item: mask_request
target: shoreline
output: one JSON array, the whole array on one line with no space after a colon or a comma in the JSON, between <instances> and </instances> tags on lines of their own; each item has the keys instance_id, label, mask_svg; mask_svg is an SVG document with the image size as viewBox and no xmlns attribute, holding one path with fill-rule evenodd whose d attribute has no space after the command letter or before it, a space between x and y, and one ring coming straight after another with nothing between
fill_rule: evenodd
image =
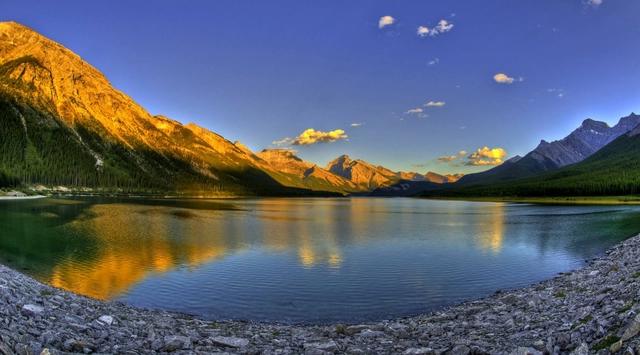
<instances>
[{"instance_id":1,"label":"shoreline","mask_svg":"<svg viewBox=\"0 0 640 355\"><path fill-rule=\"evenodd\" d=\"M19 200L28 200L45 198L48 196L41 195L21 196L4 196L0 195L0 200L6 201Z\"/></svg>"},{"instance_id":2,"label":"shoreline","mask_svg":"<svg viewBox=\"0 0 640 355\"><path fill-rule=\"evenodd\" d=\"M118 353L130 351L142 353L166 352L195 353L224 352L250 354L296 354L366 353L387 354L508 354L613 353L625 351L630 354L640 354L640 234L618 244L578 269L524 288L497 292L491 296L417 316L351 325L291 325L235 321L205 321L188 315L159 310L142 309L116 302L102 302L43 284L21 273L0 264L0 353L40 353L46 348L51 352L85 352Z\"/></svg>"}]
</instances>

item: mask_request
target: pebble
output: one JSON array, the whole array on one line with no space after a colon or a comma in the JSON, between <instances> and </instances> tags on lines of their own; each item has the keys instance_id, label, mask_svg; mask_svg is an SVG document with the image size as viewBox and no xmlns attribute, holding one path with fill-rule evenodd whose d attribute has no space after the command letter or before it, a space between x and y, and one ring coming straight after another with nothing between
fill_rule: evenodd
<instances>
[{"instance_id":1,"label":"pebble","mask_svg":"<svg viewBox=\"0 0 640 355\"><path fill-rule=\"evenodd\" d=\"M41 314L44 310L43 307L31 304L27 304L22 307L22 312L27 315L31 315L32 316Z\"/></svg>"},{"instance_id":2,"label":"pebble","mask_svg":"<svg viewBox=\"0 0 640 355\"><path fill-rule=\"evenodd\" d=\"M104 316L100 316L98 319L99 322L109 326L113 324L114 320L115 319L111 316L107 315L102 315Z\"/></svg>"}]
</instances>

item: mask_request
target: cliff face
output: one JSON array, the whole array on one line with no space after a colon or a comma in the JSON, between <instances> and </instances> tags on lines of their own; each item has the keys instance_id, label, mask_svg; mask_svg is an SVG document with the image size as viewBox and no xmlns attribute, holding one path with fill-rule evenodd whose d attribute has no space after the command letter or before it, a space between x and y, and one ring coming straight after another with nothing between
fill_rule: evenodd
<instances>
[{"instance_id":1,"label":"cliff face","mask_svg":"<svg viewBox=\"0 0 640 355\"><path fill-rule=\"evenodd\" d=\"M351 181L364 189L371 190L381 186L388 186L398 181L400 178L399 174L381 166L375 166L363 160L352 160L348 155L342 155L329 163L325 169L333 173Z\"/></svg>"}]
</instances>

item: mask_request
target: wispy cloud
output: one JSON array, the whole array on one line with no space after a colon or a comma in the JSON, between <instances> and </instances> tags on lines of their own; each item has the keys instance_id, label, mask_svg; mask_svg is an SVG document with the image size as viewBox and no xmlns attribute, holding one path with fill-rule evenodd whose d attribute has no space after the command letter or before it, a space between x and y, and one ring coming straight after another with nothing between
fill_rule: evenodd
<instances>
[{"instance_id":1,"label":"wispy cloud","mask_svg":"<svg viewBox=\"0 0 640 355\"><path fill-rule=\"evenodd\" d=\"M393 17L388 15L380 17L380 18L378 22L378 26L380 30L381 29L387 26L393 25L396 21L397 20Z\"/></svg>"},{"instance_id":2,"label":"wispy cloud","mask_svg":"<svg viewBox=\"0 0 640 355\"><path fill-rule=\"evenodd\" d=\"M358 122L354 123L351 123L350 126L353 127L359 127L365 124L363 123L365 122Z\"/></svg>"},{"instance_id":3,"label":"wispy cloud","mask_svg":"<svg viewBox=\"0 0 640 355\"><path fill-rule=\"evenodd\" d=\"M422 25L417 28L416 33L419 37L433 37L438 35L444 33L448 32L452 30L454 26L454 24L444 19L443 19L438 22L438 24L432 28L430 28L426 25Z\"/></svg>"},{"instance_id":4,"label":"wispy cloud","mask_svg":"<svg viewBox=\"0 0 640 355\"><path fill-rule=\"evenodd\" d=\"M598 7L603 4L603 0L587 0L586 4L593 7Z\"/></svg>"},{"instance_id":5,"label":"wispy cloud","mask_svg":"<svg viewBox=\"0 0 640 355\"><path fill-rule=\"evenodd\" d=\"M563 98L565 96L565 92L564 89L556 88L550 88L546 90L548 91L546 92L553 94L557 97L559 98Z\"/></svg>"},{"instance_id":6,"label":"wispy cloud","mask_svg":"<svg viewBox=\"0 0 640 355\"><path fill-rule=\"evenodd\" d=\"M443 101L430 101L423 105L426 107L442 107L446 105L447 104Z\"/></svg>"},{"instance_id":7,"label":"wispy cloud","mask_svg":"<svg viewBox=\"0 0 640 355\"><path fill-rule=\"evenodd\" d=\"M517 78L511 77L504 73L498 73L493 76L494 81L500 84L512 84L515 82L520 82L524 81L524 78L520 77Z\"/></svg>"},{"instance_id":8,"label":"wispy cloud","mask_svg":"<svg viewBox=\"0 0 640 355\"><path fill-rule=\"evenodd\" d=\"M479 148L468 156L465 165L476 166L493 166L502 164L503 160L508 155L505 149L499 147L491 148L484 146L485 147Z\"/></svg>"},{"instance_id":9,"label":"wispy cloud","mask_svg":"<svg viewBox=\"0 0 640 355\"><path fill-rule=\"evenodd\" d=\"M439 64L440 60L437 56L436 58L435 58L431 60L427 63L429 66L433 66Z\"/></svg>"},{"instance_id":10,"label":"wispy cloud","mask_svg":"<svg viewBox=\"0 0 640 355\"><path fill-rule=\"evenodd\" d=\"M285 146L290 145L293 143L294 139L290 137L286 137L279 140L272 141L272 145L277 146Z\"/></svg>"},{"instance_id":11,"label":"wispy cloud","mask_svg":"<svg viewBox=\"0 0 640 355\"><path fill-rule=\"evenodd\" d=\"M417 108L413 108L406 111L405 114L419 114L424 112L424 109L423 109L419 107Z\"/></svg>"},{"instance_id":12,"label":"wispy cloud","mask_svg":"<svg viewBox=\"0 0 640 355\"><path fill-rule=\"evenodd\" d=\"M457 154L442 156L436 159L440 162L449 163L463 158L468 153L464 150L460 150Z\"/></svg>"},{"instance_id":13,"label":"wispy cloud","mask_svg":"<svg viewBox=\"0 0 640 355\"><path fill-rule=\"evenodd\" d=\"M443 162L451 162L458 159L459 157L456 155L450 155L448 156L442 156L437 158L438 161Z\"/></svg>"}]
</instances>

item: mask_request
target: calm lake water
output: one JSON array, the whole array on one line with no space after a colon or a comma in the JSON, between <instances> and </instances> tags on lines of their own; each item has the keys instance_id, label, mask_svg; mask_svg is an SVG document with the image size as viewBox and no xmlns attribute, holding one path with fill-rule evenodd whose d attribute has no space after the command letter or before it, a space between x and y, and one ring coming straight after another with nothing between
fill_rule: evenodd
<instances>
[{"instance_id":1,"label":"calm lake water","mask_svg":"<svg viewBox=\"0 0 640 355\"><path fill-rule=\"evenodd\" d=\"M99 299L117 299L133 305L179 311L215 319L238 319L287 322L363 321L410 315L490 294L499 289L520 287L578 267L588 258L592 257L618 242L640 231L640 208L629 206L558 206L407 199L354 198L350 199L255 199L220 201L169 201L82 199L49 199L26 201L0 201L0 261L52 285Z\"/></svg>"}]
</instances>

